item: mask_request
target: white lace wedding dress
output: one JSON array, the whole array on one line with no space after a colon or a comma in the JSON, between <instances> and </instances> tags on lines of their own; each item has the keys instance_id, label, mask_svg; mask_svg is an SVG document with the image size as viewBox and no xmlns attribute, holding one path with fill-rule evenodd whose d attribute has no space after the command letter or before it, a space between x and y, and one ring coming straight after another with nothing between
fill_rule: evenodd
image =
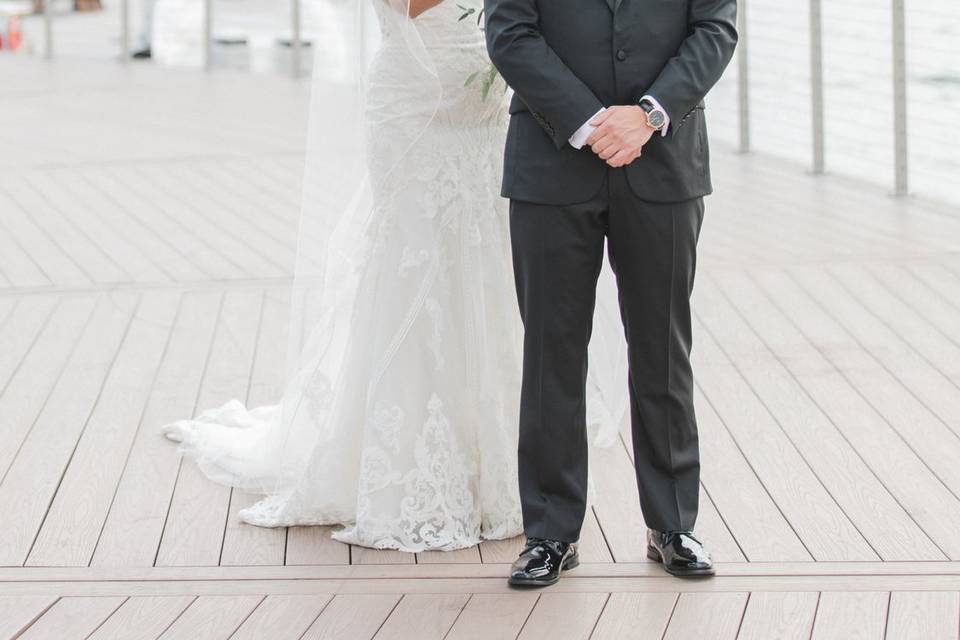
<instances>
[{"instance_id":1,"label":"white lace wedding dress","mask_svg":"<svg viewBox=\"0 0 960 640\"><path fill-rule=\"evenodd\" d=\"M365 115L373 208L362 234L367 247L363 260L352 262L334 278L339 310L315 327L279 405L250 411L237 401L163 428L213 480L245 488L266 488L268 496L239 515L247 523L264 526L343 524L333 537L346 543L416 552L431 549L452 550L476 545L480 540L512 537L522 532L516 465L522 331L514 290L506 202L498 197L507 114L499 92L484 98L478 82L465 86L466 77L489 66L482 35L474 20L459 20L463 10L448 0L412 21L433 72L424 75L424 61L412 59L405 36L390 32L397 19L380 1L382 42L369 70ZM340 343L339 355L331 356L330 340ZM424 99L433 90L436 83L439 100Z\"/></svg>"}]
</instances>

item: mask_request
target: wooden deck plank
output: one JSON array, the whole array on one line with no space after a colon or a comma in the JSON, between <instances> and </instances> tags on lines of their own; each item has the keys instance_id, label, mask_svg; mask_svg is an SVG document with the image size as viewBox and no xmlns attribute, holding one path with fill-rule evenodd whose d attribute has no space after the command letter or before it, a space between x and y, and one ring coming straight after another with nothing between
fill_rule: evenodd
<instances>
[{"instance_id":1,"label":"wooden deck plank","mask_svg":"<svg viewBox=\"0 0 960 640\"><path fill-rule=\"evenodd\" d=\"M19 640L49 640L53 638L85 638L107 619L126 599L121 597L67 597L59 600L19 637Z\"/></svg>"},{"instance_id":2,"label":"wooden deck plank","mask_svg":"<svg viewBox=\"0 0 960 640\"><path fill-rule=\"evenodd\" d=\"M613 562L613 558L597 519L595 511L588 505L586 512L579 542L579 551L582 562Z\"/></svg>"},{"instance_id":3,"label":"wooden deck plank","mask_svg":"<svg viewBox=\"0 0 960 640\"><path fill-rule=\"evenodd\" d=\"M28 566L88 566L92 557L143 416L145 407L165 351L180 301L178 292L144 293L105 383L103 389L71 458L27 561Z\"/></svg>"},{"instance_id":4,"label":"wooden deck plank","mask_svg":"<svg viewBox=\"0 0 960 640\"><path fill-rule=\"evenodd\" d=\"M876 554L805 462L792 443L782 432L762 402L752 391L724 354L702 322L697 318L694 329L700 335L695 367L699 387L727 427L754 470L812 556L818 560L870 560L878 558Z\"/></svg>"},{"instance_id":5,"label":"wooden deck plank","mask_svg":"<svg viewBox=\"0 0 960 640\"><path fill-rule=\"evenodd\" d=\"M63 191L56 183L48 183L42 191L37 190L27 181L0 178L0 194L5 194L9 202L28 215L51 239L76 266L84 277L72 283L70 279L56 278L55 283L61 286L73 284L121 282L131 280L130 276L123 266L86 233L75 221L74 217L57 208L48 194Z\"/></svg>"},{"instance_id":6,"label":"wooden deck plank","mask_svg":"<svg viewBox=\"0 0 960 640\"><path fill-rule=\"evenodd\" d=\"M891 594L880 592L854 592L841 593L825 592L821 594L813 629L811 640L881 640L885 634L888 606Z\"/></svg>"},{"instance_id":7,"label":"wooden deck plank","mask_svg":"<svg viewBox=\"0 0 960 640\"><path fill-rule=\"evenodd\" d=\"M278 240L271 229L253 216L244 208L225 206L216 199L216 193L230 189L227 185L219 181L207 186L204 191L192 192L181 177L183 169L175 165L161 167L140 168L140 172L171 201L172 206L191 212L208 224L211 230L227 236L228 242L224 242L228 257L238 256L245 263L243 267L262 277L282 277L291 275L295 260L295 235L285 242ZM192 217L190 225L200 228L199 221ZM259 212L260 219L266 216Z\"/></svg>"},{"instance_id":8,"label":"wooden deck plank","mask_svg":"<svg viewBox=\"0 0 960 640\"><path fill-rule=\"evenodd\" d=\"M749 311L750 317L754 318L753 327L779 360L790 372L848 442L854 443L858 454L910 515L943 552L955 559L960 551L960 536L960 502L890 425L858 392L851 384L798 329L795 322L778 308L779 302L762 289L742 286L736 303Z\"/></svg>"},{"instance_id":9,"label":"wooden deck plank","mask_svg":"<svg viewBox=\"0 0 960 640\"><path fill-rule=\"evenodd\" d=\"M124 257L125 263L131 266L141 264L146 259L154 268L142 267L142 273L149 273L155 270L161 271L169 281L186 281L202 279L207 273L191 261L195 253L184 254L171 242L172 238L165 238L155 230L153 221L142 212L150 212L149 206L137 197L129 201L125 197L126 191L115 187L114 183L101 181L104 173L87 169L72 169L53 172L50 177L68 191L64 197L69 199L71 208L80 208L82 212L96 220L94 228L100 226L109 228L122 236L118 242L122 245L128 244L130 249L121 249L120 257L131 253L141 257Z\"/></svg>"},{"instance_id":10,"label":"wooden deck plank","mask_svg":"<svg viewBox=\"0 0 960 640\"><path fill-rule=\"evenodd\" d=\"M196 175L203 176L229 186L229 195L236 196L235 200L231 198L230 203L243 202L260 212L260 216L281 242L293 240L298 232L298 223L301 206L302 178L304 171L302 158L294 154L293 159L300 166L280 168L274 175L268 170L272 165L270 157L252 157L231 159L217 164L203 163L197 167Z\"/></svg>"},{"instance_id":11,"label":"wooden deck plank","mask_svg":"<svg viewBox=\"0 0 960 640\"><path fill-rule=\"evenodd\" d=\"M230 494L224 533L220 564L225 566L232 565L283 565L287 541L287 527L262 527L251 525L240 520L239 511L252 506L263 498L263 495L234 488Z\"/></svg>"},{"instance_id":12,"label":"wooden deck plank","mask_svg":"<svg viewBox=\"0 0 960 640\"><path fill-rule=\"evenodd\" d=\"M99 169L95 171L85 168L72 172L67 178L73 180L71 186L91 199L117 228L124 229L143 246L145 251L159 259L176 281L215 279L226 279L248 275L226 260L201 237L191 232L189 225L185 230L179 220L171 219L165 208L130 183L126 174L121 171L119 176L116 168Z\"/></svg>"},{"instance_id":13,"label":"wooden deck plank","mask_svg":"<svg viewBox=\"0 0 960 640\"><path fill-rule=\"evenodd\" d=\"M284 391L288 362L291 298L291 293L289 287L278 287L265 290L258 340L248 396L248 402L251 407L278 404Z\"/></svg>"},{"instance_id":14,"label":"wooden deck plank","mask_svg":"<svg viewBox=\"0 0 960 640\"><path fill-rule=\"evenodd\" d=\"M6 514L4 524L0 531L0 565L19 565L25 562L61 481L62 475L72 456L74 449L100 394L114 358L130 322L138 296L125 293L99 297L96 308L64 370L0 486L0 512ZM83 322L88 312L88 307L80 308L73 321Z\"/></svg>"},{"instance_id":15,"label":"wooden deck plank","mask_svg":"<svg viewBox=\"0 0 960 640\"><path fill-rule=\"evenodd\" d=\"M713 558L720 561L731 562L746 560L741 545L735 538L723 516L719 512L704 484L701 477L698 500L698 513L695 528L697 534L709 548ZM631 427L629 420L625 420L621 430L621 445L627 454L631 468L634 463L632 440L630 432Z\"/></svg>"},{"instance_id":16,"label":"wooden deck plank","mask_svg":"<svg viewBox=\"0 0 960 640\"><path fill-rule=\"evenodd\" d=\"M793 529L743 456L729 432L698 388L695 395L701 449L704 457L701 467L702 483L748 559L758 561L813 560Z\"/></svg>"},{"instance_id":17,"label":"wooden deck plank","mask_svg":"<svg viewBox=\"0 0 960 640\"><path fill-rule=\"evenodd\" d=\"M832 273L847 291L851 291L861 305L888 329L893 332L921 358L948 379L955 389L951 395L958 395L960 383L960 346L955 328L960 325L960 310L946 304L943 298L935 295L922 284L899 268L893 269L887 264L872 268L867 265L841 265L832 269Z\"/></svg>"},{"instance_id":18,"label":"wooden deck plank","mask_svg":"<svg viewBox=\"0 0 960 640\"><path fill-rule=\"evenodd\" d=\"M933 284L918 274L923 272L909 265L898 264L892 265L885 264L875 265L871 264L864 267L870 271L878 285L900 300L903 305L919 318L928 323L944 338L953 343L951 350L956 348L957 337L955 328L960 324L960 308L955 299L950 299L951 292L960 292L960 280L941 269L939 273L944 279ZM948 363L953 365L949 375L956 381L956 363ZM954 281L954 287L950 286L950 281Z\"/></svg>"},{"instance_id":19,"label":"wooden deck plank","mask_svg":"<svg viewBox=\"0 0 960 640\"><path fill-rule=\"evenodd\" d=\"M194 640L199 637L208 640L226 640L232 636L265 598L261 595L209 595L196 598L190 605L158 638L164 640Z\"/></svg>"},{"instance_id":20,"label":"wooden deck plank","mask_svg":"<svg viewBox=\"0 0 960 640\"><path fill-rule=\"evenodd\" d=\"M645 540L647 530L639 503L634 469L623 445L606 448L591 448L590 466L592 477L596 487L596 501L593 508L613 558L617 562L647 562Z\"/></svg>"},{"instance_id":21,"label":"wooden deck plank","mask_svg":"<svg viewBox=\"0 0 960 640\"><path fill-rule=\"evenodd\" d=\"M358 640L369 640L375 635L400 600L400 596L373 594L364 595L338 595L327 605L317 619L304 634L301 640L339 640L344 637Z\"/></svg>"},{"instance_id":22,"label":"wooden deck plank","mask_svg":"<svg viewBox=\"0 0 960 640\"><path fill-rule=\"evenodd\" d=\"M235 595L358 595L379 594L392 595L415 594L506 594L515 592L504 578L504 568L495 566L498 575L428 578L394 577L382 574L372 577L344 579L318 579L307 577L265 580L239 580L220 578L208 580L49 581L0 581L0 596L110 596ZM604 565L604 570L594 572L593 576L571 573L550 589L551 593L722 593L819 591L836 593L901 591L906 592L960 591L960 578L956 575L883 575L857 575L829 573L822 575L723 575L726 565L717 565L721 573L711 580L679 581L664 574L624 576L607 569L618 565Z\"/></svg>"},{"instance_id":23,"label":"wooden deck plank","mask_svg":"<svg viewBox=\"0 0 960 640\"><path fill-rule=\"evenodd\" d=\"M156 226L158 232L176 240L177 246L187 248L189 258L194 259L202 257L205 270L216 278L240 278L253 276L258 272L245 264L247 258L253 263L260 263L262 258L249 250L243 243L236 240L233 230L229 228L220 228L208 218L211 213L180 197L176 190L171 190L169 182L165 187L157 182L165 172L172 171L171 167L162 165L154 166L129 165L112 168L109 174L114 190L119 182L129 187L129 193L145 199L150 208L149 222Z\"/></svg>"},{"instance_id":24,"label":"wooden deck plank","mask_svg":"<svg viewBox=\"0 0 960 640\"><path fill-rule=\"evenodd\" d=\"M740 198L731 199L736 211L724 211L732 220L735 216L741 220L740 232L755 231L758 241L767 255L767 262L842 261L865 256L909 255L929 249L932 239L925 232L907 233L898 232L896 218L889 198L879 197L874 193L843 191L834 203L822 198L821 185L808 183L814 193L806 192L815 199L783 198L782 193L794 193L804 188L802 181L778 168L768 173L765 167L755 167L756 172L771 179L757 183ZM857 207L869 206L877 214L867 221L864 216L846 216L846 206ZM779 255L780 247L797 247L800 259ZM761 220L750 211L765 210Z\"/></svg>"},{"instance_id":25,"label":"wooden deck plank","mask_svg":"<svg viewBox=\"0 0 960 640\"><path fill-rule=\"evenodd\" d=\"M219 313L223 294L215 292L189 292L184 294L171 338L149 397L140 429L137 434L91 562L95 567L146 567L154 564L169 506L177 478L181 457L176 447L159 433L159 426L195 413L197 397Z\"/></svg>"},{"instance_id":26,"label":"wooden deck plank","mask_svg":"<svg viewBox=\"0 0 960 640\"><path fill-rule=\"evenodd\" d=\"M235 180L244 197L263 206L270 205L276 223L292 230L296 229L296 215L299 211L302 203L300 198L304 173L302 159L288 155L254 157L253 158L233 159L217 165L207 165L203 168L204 172L223 176L223 180Z\"/></svg>"},{"instance_id":27,"label":"wooden deck plank","mask_svg":"<svg viewBox=\"0 0 960 640\"><path fill-rule=\"evenodd\" d=\"M192 604L195 598L191 596L159 596L155 597L130 597L86 640L155 640Z\"/></svg>"},{"instance_id":28,"label":"wooden deck plank","mask_svg":"<svg viewBox=\"0 0 960 640\"><path fill-rule=\"evenodd\" d=\"M750 594L733 592L734 593L681 593L663 638L667 640L689 640L708 637L712 640L734 640L737 636L745 607Z\"/></svg>"},{"instance_id":29,"label":"wooden deck plank","mask_svg":"<svg viewBox=\"0 0 960 640\"><path fill-rule=\"evenodd\" d=\"M404 596L393 610L374 637L383 640L440 640L445 637L469 599L469 595L459 594L438 595L428 594L413 594Z\"/></svg>"},{"instance_id":30,"label":"wooden deck plank","mask_svg":"<svg viewBox=\"0 0 960 640\"><path fill-rule=\"evenodd\" d=\"M750 596L737 640L809 640L820 595L816 592L787 592L775 593L759 592L750 594Z\"/></svg>"},{"instance_id":31,"label":"wooden deck plank","mask_svg":"<svg viewBox=\"0 0 960 640\"><path fill-rule=\"evenodd\" d=\"M960 299L960 275L938 260L911 262L899 265L904 270L910 274L922 287L931 292L932 296L952 310L960 309L956 302ZM930 310L925 310L925 317L931 318ZM948 332L952 324L947 324Z\"/></svg>"},{"instance_id":32,"label":"wooden deck plank","mask_svg":"<svg viewBox=\"0 0 960 640\"><path fill-rule=\"evenodd\" d=\"M330 526L300 526L288 528L285 565L315 565L338 564L345 565L350 563L350 546L331 539L331 533L340 527Z\"/></svg>"},{"instance_id":33,"label":"wooden deck plank","mask_svg":"<svg viewBox=\"0 0 960 640\"><path fill-rule=\"evenodd\" d=\"M9 639L18 637L50 608L57 600L57 596L23 596L12 595L0 597L0 638Z\"/></svg>"},{"instance_id":34,"label":"wooden deck plank","mask_svg":"<svg viewBox=\"0 0 960 640\"><path fill-rule=\"evenodd\" d=\"M955 434L959 432L956 410L960 403L958 389L948 377L925 361L904 338L888 327L873 313L862 305L851 292L850 285L838 280L833 270L804 268L790 270L791 275L810 297L856 340L858 345L870 353L886 370L890 371L907 392L940 420L952 428Z\"/></svg>"},{"instance_id":35,"label":"wooden deck plank","mask_svg":"<svg viewBox=\"0 0 960 640\"><path fill-rule=\"evenodd\" d=\"M364 564L413 564L417 561L415 555L400 551L388 549L382 550L351 545L351 564L363 565Z\"/></svg>"},{"instance_id":36,"label":"wooden deck plank","mask_svg":"<svg viewBox=\"0 0 960 640\"><path fill-rule=\"evenodd\" d=\"M933 203L916 204L890 197L881 189L870 188L858 181L842 179L810 180L789 163L766 157L763 162L746 164L730 163L724 166L715 165L718 175L731 181L716 202L735 205L723 213L732 220L750 224L738 225L749 229L766 224L773 231L785 226L786 232L772 235L784 245L790 245L799 230L806 236L818 227L825 227L829 235L813 246L816 252L807 256L821 259L842 256L849 236L866 238L872 241L866 248L871 255L916 255L920 253L949 251L958 226ZM780 249L775 243L765 242L767 253L777 256ZM781 196L785 193L794 193L798 197L786 199ZM774 213L793 213L793 216L779 216ZM764 211L765 216L754 215L757 210ZM803 223L800 227L794 226L794 221Z\"/></svg>"},{"instance_id":37,"label":"wooden deck plank","mask_svg":"<svg viewBox=\"0 0 960 640\"><path fill-rule=\"evenodd\" d=\"M662 640L680 594L670 593L614 593L611 594L591 636L590 640L620 640L627 638L634 640Z\"/></svg>"},{"instance_id":38,"label":"wooden deck plank","mask_svg":"<svg viewBox=\"0 0 960 640\"><path fill-rule=\"evenodd\" d=\"M727 276L719 283L711 279L701 283L702 321L737 369L774 418L777 424L846 515L881 558L893 560L935 560L944 558L943 552L929 539L852 446L817 405L807 395L804 389L754 332L748 318L757 323L764 310L756 298L744 300L753 287L743 276Z\"/></svg>"},{"instance_id":39,"label":"wooden deck plank","mask_svg":"<svg viewBox=\"0 0 960 640\"><path fill-rule=\"evenodd\" d=\"M870 420L872 414L878 415L915 454L955 498L960 495L960 467L954 463L960 456L960 439L901 385L899 381L876 360L875 356L858 344L851 333L842 327L787 274L778 271L757 273L757 280L768 296L775 301L779 309L814 346L869 406L873 411L864 413L862 420ZM956 539L948 534L941 545L950 547ZM863 450L874 450L873 446L860 443ZM907 456L903 456L905 463L911 459ZM861 442L870 442L861 437ZM894 477L902 476L899 471Z\"/></svg>"},{"instance_id":40,"label":"wooden deck plank","mask_svg":"<svg viewBox=\"0 0 960 640\"><path fill-rule=\"evenodd\" d=\"M502 540L484 540L478 547L484 563L510 563L517 558L524 548L525 542L525 536L522 535L511 538Z\"/></svg>"},{"instance_id":41,"label":"wooden deck plank","mask_svg":"<svg viewBox=\"0 0 960 640\"><path fill-rule=\"evenodd\" d=\"M37 336L46 323L52 310L56 304L56 299L51 296L32 296L25 299L13 298L0 299L0 396L26 355L30 351Z\"/></svg>"},{"instance_id":42,"label":"wooden deck plank","mask_svg":"<svg viewBox=\"0 0 960 640\"><path fill-rule=\"evenodd\" d=\"M76 255L78 262L85 265L102 261L108 263L100 268L91 266L87 267L92 273L101 273L100 282L109 283L109 263L117 264L120 274L116 280L122 282L169 282L171 278L166 267L155 262L153 257L142 251L134 240L122 232L126 229L116 228L103 220L95 204L92 209L88 198L77 198L75 191L67 186L71 182L60 178L67 170L55 171L39 171L27 172L21 176L24 198L32 198L28 193L33 192L35 198L44 200L52 210L71 225L80 237L75 242L82 246L85 239L94 247ZM98 253L105 254L102 259Z\"/></svg>"},{"instance_id":43,"label":"wooden deck plank","mask_svg":"<svg viewBox=\"0 0 960 640\"><path fill-rule=\"evenodd\" d=\"M291 595L287 596L267 596L230 638L234 640L259 640L265 638L272 640L298 640L314 622L332 597L326 596L304 595Z\"/></svg>"},{"instance_id":44,"label":"wooden deck plank","mask_svg":"<svg viewBox=\"0 0 960 640\"><path fill-rule=\"evenodd\" d=\"M283 394L287 345L286 340L289 312L289 296L278 295L269 290L264 293L246 403L249 408L278 404ZM286 528L269 528L253 526L240 521L238 512L254 504L264 497L260 494L234 489L231 496L220 564L225 565L249 565L254 564L283 565L288 536Z\"/></svg>"},{"instance_id":45,"label":"wooden deck plank","mask_svg":"<svg viewBox=\"0 0 960 640\"><path fill-rule=\"evenodd\" d=\"M243 236L247 226L235 216L224 218L221 211L201 206L179 194L174 180L164 177L164 173L172 171L171 167L126 166L117 169L115 175L142 193L148 194L152 203L160 209L178 237L194 233L209 247L215 247L216 251L229 271L222 273L226 277L281 277L290 275L290 271L256 246L260 238Z\"/></svg>"},{"instance_id":46,"label":"wooden deck plank","mask_svg":"<svg viewBox=\"0 0 960 640\"><path fill-rule=\"evenodd\" d=\"M610 594L604 593L558 593L550 591L541 595L518 636L518 640L554 640L561 637L567 640L587 640L593 631Z\"/></svg>"},{"instance_id":47,"label":"wooden deck plank","mask_svg":"<svg viewBox=\"0 0 960 640\"><path fill-rule=\"evenodd\" d=\"M250 190L216 165L204 163L197 167L173 166L169 176L163 175L164 180L174 180L179 191L198 206L219 211L218 217L236 225L236 230L246 241L255 243L259 253L270 257L270 262L291 274L296 258L297 234L297 221L300 207L299 202L287 209L277 196L259 200L252 198Z\"/></svg>"},{"instance_id":48,"label":"wooden deck plank","mask_svg":"<svg viewBox=\"0 0 960 640\"><path fill-rule=\"evenodd\" d=\"M455 564L269 566L221 567L206 566L164 567L0 567L0 583L47 583L88 585L93 582L158 582L169 581L185 583L223 580L233 582L305 581L316 580L336 581L353 580L372 580L493 579L504 582L509 563ZM761 580L767 578L793 577L817 579L870 577L898 578L923 584L930 577L945 584L960 578L960 563L954 561L892 562L888 561L814 562L716 562L723 578ZM666 583L675 583L678 591L682 591L685 581L676 581L657 563L639 562L635 563L583 563L570 578L584 579L629 578L658 579ZM707 587L716 581L701 581Z\"/></svg>"},{"instance_id":49,"label":"wooden deck plank","mask_svg":"<svg viewBox=\"0 0 960 640\"><path fill-rule=\"evenodd\" d=\"M37 298L21 301L2 331L4 368L10 377L5 379L3 391L0 395L0 429L5 434L0 443L0 480L4 477L28 434L71 354L96 302L89 298L76 298L60 301L52 297L44 299Z\"/></svg>"},{"instance_id":50,"label":"wooden deck plank","mask_svg":"<svg viewBox=\"0 0 960 640\"><path fill-rule=\"evenodd\" d=\"M518 592L504 595L477 594L472 596L443 640L486 640L490 638L516 638L531 612L539 597L539 594Z\"/></svg>"},{"instance_id":51,"label":"wooden deck plank","mask_svg":"<svg viewBox=\"0 0 960 640\"><path fill-rule=\"evenodd\" d=\"M203 565L212 566L220 564L222 546L231 493L230 488L213 482L206 478L192 460L184 460L170 506L156 562L158 566L189 565ZM248 390L263 297L263 291L230 291L225 296L207 368L204 375L200 397L197 403L200 411L219 406L233 398L245 398Z\"/></svg>"},{"instance_id":52,"label":"wooden deck plank","mask_svg":"<svg viewBox=\"0 0 960 640\"><path fill-rule=\"evenodd\" d=\"M47 281L47 284L62 283L77 285L89 284L91 280L73 258L63 250L35 220L22 209L19 203L4 191L0 191L0 210L3 214L0 220L6 233L10 233L23 252L27 254Z\"/></svg>"},{"instance_id":53,"label":"wooden deck plank","mask_svg":"<svg viewBox=\"0 0 960 640\"><path fill-rule=\"evenodd\" d=\"M8 229L1 219L0 221L0 288L7 289L41 287L50 286L52 283L50 279L36 263Z\"/></svg>"},{"instance_id":54,"label":"wooden deck plank","mask_svg":"<svg viewBox=\"0 0 960 640\"><path fill-rule=\"evenodd\" d=\"M915 397L960 437L960 378L953 380L929 361L910 341L911 335L914 341L928 343L937 337L935 330L928 326L918 330L914 323L908 325L909 316L900 309L885 309L898 301L890 296L884 297L872 277L864 275L862 270L851 271L845 268L834 267L828 270L799 269L792 272L798 279L834 316L844 326L855 333L857 341L877 357ZM945 353L935 359L952 373L957 373L956 363L944 362L943 356L957 352L956 345L940 336L936 342ZM890 319L900 310L899 320L894 320L897 331L886 325L878 316L878 311ZM864 297L868 297L873 309L865 307ZM918 332L928 337L920 338Z\"/></svg>"},{"instance_id":55,"label":"wooden deck plank","mask_svg":"<svg viewBox=\"0 0 960 640\"><path fill-rule=\"evenodd\" d=\"M270 208L276 223L292 230L296 229L296 216L301 206L300 194L302 190L303 168L301 158L286 156L273 156L229 161L215 165L206 164L202 170L207 173L223 176L223 180L231 180L242 192L244 197L262 206ZM292 166L281 161L292 159L295 164Z\"/></svg>"},{"instance_id":56,"label":"wooden deck plank","mask_svg":"<svg viewBox=\"0 0 960 640\"><path fill-rule=\"evenodd\" d=\"M699 493L699 506L696 527L697 535L707 543L714 558L722 561L735 562L745 560L742 550L714 505L712 500L701 482ZM634 462L629 420L625 420L621 430L619 447L627 454L627 468L617 471L623 478L623 483L607 500L607 512L603 514L593 509L602 527L601 515L608 516L616 512L618 500L629 513L634 511L639 504L639 495L630 489L637 486L633 468ZM632 540L641 548L645 539L646 526L640 509L641 517L630 525L634 533L618 531L615 525L611 530L615 538L612 544L618 545L621 549ZM645 552L641 554L637 548L632 551L639 562L648 562ZM607 488L617 487L617 484L610 485L608 480ZM640 538L635 537L639 531ZM622 563L626 560L615 560Z\"/></svg>"},{"instance_id":57,"label":"wooden deck plank","mask_svg":"<svg viewBox=\"0 0 960 640\"><path fill-rule=\"evenodd\" d=\"M885 638L914 638L926 640L956 640L960 631L960 594L953 592L892 592L891 597Z\"/></svg>"},{"instance_id":58,"label":"wooden deck plank","mask_svg":"<svg viewBox=\"0 0 960 640\"><path fill-rule=\"evenodd\" d=\"M730 562L740 562L747 561L741 545L734 537L727 523L715 505L711 496L701 481L698 502L698 514L695 526L695 533L704 542L715 561Z\"/></svg>"}]
</instances>

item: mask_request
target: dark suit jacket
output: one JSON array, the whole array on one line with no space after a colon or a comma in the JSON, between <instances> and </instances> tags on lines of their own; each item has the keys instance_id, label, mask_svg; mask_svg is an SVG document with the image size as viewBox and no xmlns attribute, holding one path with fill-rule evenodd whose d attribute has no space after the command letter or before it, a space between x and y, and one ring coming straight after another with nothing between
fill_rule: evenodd
<instances>
[{"instance_id":1,"label":"dark suit jacket","mask_svg":"<svg viewBox=\"0 0 960 640\"><path fill-rule=\"evenodd\" d=\"M587 147L577 151L567 143L570 136L603 106L636 104L645 93L657 98L672 120L666 137L655 136L644 148L642 156L626 167L629 184L639 198L650 201L673 202L705 195L712 191L703 99L732 58L736 43L736 0L485 0L487 46L491 59L515 94L510 107L511 119L507 140L502 195L529 202L560 205L586 201L598 192L608 166Z\"/></svg>"}]
</instances>

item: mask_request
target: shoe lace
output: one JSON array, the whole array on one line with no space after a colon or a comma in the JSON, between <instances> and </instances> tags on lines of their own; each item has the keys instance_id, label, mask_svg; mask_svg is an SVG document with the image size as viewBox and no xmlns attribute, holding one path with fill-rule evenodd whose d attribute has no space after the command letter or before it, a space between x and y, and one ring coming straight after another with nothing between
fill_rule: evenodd
<instances>
[{"instance_id":1,"label":"shoe lace","mask_svg":"<svg viewBox=\"0 0 960 640\"><path fill-rule=\"evenodd\" d=\"M668 533L666 539L668 542L675 537L686 537L692 540L698 544L698 545L703 546L703 543L696 537L692 531L673 531Z\"/></svg>"},{"instance_id":2,"label":"shoe lace","mask_svg":"<svg viewBox=\"0 0 960 640\"><path fill-rule=\"evenodd\" d=\"M559 542L553 540L535 537L528 537L526 547L527 550L540 546L548 546L555 551L559 553Z\"/></svg>"}]
</instances>

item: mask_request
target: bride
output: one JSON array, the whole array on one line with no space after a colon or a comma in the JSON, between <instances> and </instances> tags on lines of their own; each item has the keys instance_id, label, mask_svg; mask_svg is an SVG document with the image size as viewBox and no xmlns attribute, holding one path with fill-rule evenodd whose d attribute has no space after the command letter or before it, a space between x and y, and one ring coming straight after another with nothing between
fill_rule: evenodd
<instances>
[{"instance_id":1,"label":"bride","mask_svg":"<svg viewBox=\"0 0 960 640\"><path fill-rule=\"evenodd\" d=\"M293 302L288 379L280 404L248 410L238 401L162 428L215 481L266 494L262 500L239 514L246 523L267 527L342 524L333 537L345 543L406 551L453 550L522 533L517 477L517 432L522 334L513 282L506 203L498 195L506 124L504 89L492 72L476 13L451 0L321 0L329 32L317 40L309 138ZM599 293L598 313L611 316L594 337L591 379L590 422L599 426L598 440L612 442L625 405L625 357L614 346L622 342L611 284Z\"/></svg>"}]
</instances>

